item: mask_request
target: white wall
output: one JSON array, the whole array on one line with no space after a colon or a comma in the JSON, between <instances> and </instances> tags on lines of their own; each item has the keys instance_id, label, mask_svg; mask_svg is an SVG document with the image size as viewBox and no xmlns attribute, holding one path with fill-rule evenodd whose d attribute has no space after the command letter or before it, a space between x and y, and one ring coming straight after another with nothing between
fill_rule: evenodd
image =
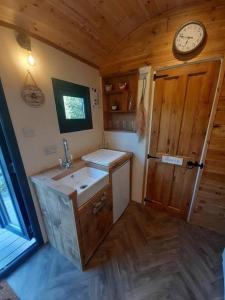
<instances>
[{"instance_id":1,"label":"white wall","mask_svg":"<svg viewBox=\"0 0 225 300\"><path fill-rule=\"evenodd\" d=\"M146 146L148 142L148 131L146 131L146 137L141 140L140 141L136 133L122 132L115 132L105 131L105 142L108 148L116 149L119 150L130 151L134 153L133 167L132 186L132 200L140 203L142 200L142 196L144 180L144 176L146 157ZM147 81L145 97L144 101L147 115L147 121L149 121L149 111L150 93L150 89L151 67L144 67L139 70L140 73L147 73ZM142 88L142 79L140 75L138 86L138 101L140 101L141 94Z\"/></svg>"},{"instance_id":2,"label":"white wall","mask_svg":"<svg viewBox=\"0 0 225 300\"><path fill-rule=\"evenodd\" d=\"M29 175L33 174L58 163L58 158L63 155L62 140L63 136L67 138L74 157L78 157L83 154L96 149L101 145L103 125L102 118L102 107L92 108L93 126L92 130L64 134L60 134L59 130L51 79L52 77L76 83L90 87L94 87L99 89L100 80L99 71L39 41L32 39L32 52L37 64L30 69L37 83L45 94L45 102L43 106L39 108L31 108L25 104L20 95L28 66L26 62L26 51L17 44L14 31L8 28L0 27L0 38L1 42L0 59L0 75L14 128L18 142L26 173ZM57 152L50 155L45 155L45 147L55 145ZM24 137L23 129L33 130L35 136L31 137ZM37 202L35 201L40 221L40 211L39 213Z\"/></svg>"},{"instance_id":3,"label":"white wall","mask_svg":"<svg viewBox=\"0 0 225 300\"><path fill-rule=\"evenodd\" d=\"M78 157L84 154L92 151L101 146L102 142L103 127L102 116L102 107L101 102L99 107L92 108L93 126L92 130L64 134L60 134L59 130L51 79L52 77L99 89L100 80L99 71L55 49L39 41L32 39L32 52L36 62L35 66L29 68L37 83L45 94L45 102L43 106L39 108L31 108L25 104L20 95L28 66L26 62L26 52L17 44L14 31L8 28L0 27L1 48L0 55L0 75L14 128L18 142L26 173L28 176L33 174L58 163L58 158L63 155L62 140L63 136L67 138L74 157ZM141 202L143 185L147 137L140 141L135 133L111 132L105 132L105 138L109 148L131 151L134 153L133 175L132 182L132 200ZM148 72L146 93L145 100L145 106L148 111L149 103L149 96L151 68L143 68L142 71ZM42 231L44 233L43 225L38 202L32 190L34 201ZM57 152L50 155L46 155L45 148L52 145L56 147ZM33 131L34 137L25 137L23 132L24 128ZM139 100L142 86L142 80L139 80Z\"/></svg>"}]
</instances>

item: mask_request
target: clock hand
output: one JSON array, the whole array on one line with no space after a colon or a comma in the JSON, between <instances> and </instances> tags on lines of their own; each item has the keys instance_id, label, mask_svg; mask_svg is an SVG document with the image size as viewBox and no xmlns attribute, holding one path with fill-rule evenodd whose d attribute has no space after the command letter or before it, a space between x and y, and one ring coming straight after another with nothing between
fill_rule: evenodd
<instances>
[{"instance_id":1,"label":"clock hand","mask_svg":"<svg viewBox=\"0 0 225 300\"><path fill-rule=\"evenodd\" d=\"M193 37L181 35L180 37L183 38L189 39L193 39Z\"/></svg>"}]
</instances>

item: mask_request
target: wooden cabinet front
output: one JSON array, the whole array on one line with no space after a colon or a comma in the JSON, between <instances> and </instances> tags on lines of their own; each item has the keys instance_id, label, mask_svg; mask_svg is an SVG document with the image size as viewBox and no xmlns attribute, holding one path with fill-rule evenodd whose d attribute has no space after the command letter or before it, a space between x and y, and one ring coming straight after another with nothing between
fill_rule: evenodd
<instances>
[{"instance_id":1,"label":"wooden cabinet front","mask_svg":"<svg viewBox=\"0 0 225 300\"><path fill-rule=\"evenodd\" d=\"M103 189L96 195L80 208L78 212L79 216L81 235L83 250L83 254L84 262L86 263L102 240L106 235L109 231L112 225L113 220L112 209L112 198L111 185L108 185Z\"/></svg>"}]
</instances>

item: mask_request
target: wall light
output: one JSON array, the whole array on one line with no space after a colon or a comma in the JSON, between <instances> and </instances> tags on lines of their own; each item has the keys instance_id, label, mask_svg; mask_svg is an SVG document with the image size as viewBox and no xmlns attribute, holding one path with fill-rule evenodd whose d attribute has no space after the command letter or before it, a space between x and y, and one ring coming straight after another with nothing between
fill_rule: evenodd
<instances>
[{"instance_id":1,"label":"wall light","mask_svg":"<svg viewBox=\"0 0 225 300\"><path fill-rule=\"evenodd\" d=\"M31 51L28 51L27 60L27 61L30 66L34 66L36 63L36 62L33 56L32 55Z\"/></svg>"},{"instance_id":2,"label":"wall light","mask_svg":"<svg viewBox=\"0 0 225 300\"><path fill-rule=\"evenodd\" d=\"M27 62L30 66L34 66L36 63L36 62L32 54L31 49L31 41L29 36L24 32L17 32L16 35L16 39L18 43L22 48L27 50Z\"/></svg>"}]
</instances>

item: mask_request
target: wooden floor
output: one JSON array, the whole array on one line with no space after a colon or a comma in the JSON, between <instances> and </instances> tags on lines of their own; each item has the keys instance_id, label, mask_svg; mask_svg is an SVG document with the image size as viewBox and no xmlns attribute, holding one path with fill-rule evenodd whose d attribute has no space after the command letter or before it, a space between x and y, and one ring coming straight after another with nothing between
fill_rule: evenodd
<instances>
[{"instance_id":1,"label":"wooden floor","mask_svg":"<svg viewBox=\"0 0 225 300\"><path fill-rule=\"evenodd\" d=\"M0 271L3 269L14 260L19 256L32 245L36 241L33 239L30 241L27 240L3 228L0 228Z\"/></svg>"},{"instance_id":2,"label":"wooden floor","mask_svg":"<svg viewBox=\"0 0 225 300\"><path fill-rule=\"evenodd\" d=\"M9 283L22 300L60 300L64 299L69 300L161 300L167 299L176 300L223 300L222 251L225 246L225 238L215 233L170 217L165 213L150 210L139 205L132 204L107 237L88 264L88 269L84 272L78 271L54 249L47 245L8 278Z\"/></svg>"}]
</instances>

